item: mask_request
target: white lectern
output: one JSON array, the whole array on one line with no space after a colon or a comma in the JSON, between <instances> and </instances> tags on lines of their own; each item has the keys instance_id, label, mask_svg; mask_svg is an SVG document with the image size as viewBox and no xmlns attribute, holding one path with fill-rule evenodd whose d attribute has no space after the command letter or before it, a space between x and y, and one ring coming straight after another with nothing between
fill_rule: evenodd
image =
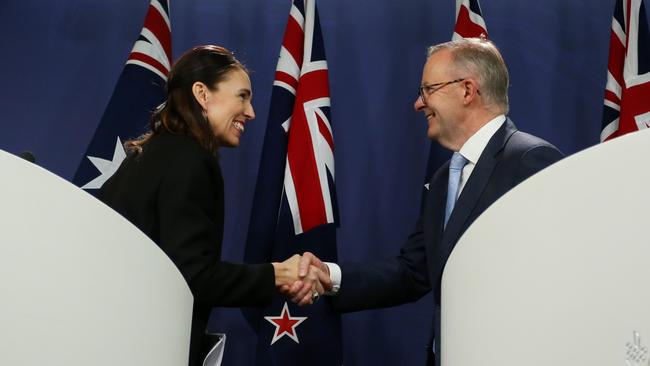
<instances>
[{"instance_id":1,"label":"white lectern","mask_svg":"<svg viewBox=\"0 0 650 366\"><path fill-rule=\"evenodd\" d=\"M0 347L0 365L24 366L117 366L183 366L187 365L193 297L183 277L166 255L147 237L122 217L90 195L47 171L14 156L0 151Z\"/></svg>"},{"instance_id":2,"label":"white lectern","mask_svg":"<svg viewBox=\"0 0 650 366\"><path fill-rule=\"evenodd\" d=\"M648 233L650 212L650 130L625 136L591 148L564 159L527 180L505 195L476 220L457 244L447 263L442 282L442 366L474 365L489 366L574 366L579 365L600 366L647 366L650 343L650 237Z\"/></svg>"}]
</instances>

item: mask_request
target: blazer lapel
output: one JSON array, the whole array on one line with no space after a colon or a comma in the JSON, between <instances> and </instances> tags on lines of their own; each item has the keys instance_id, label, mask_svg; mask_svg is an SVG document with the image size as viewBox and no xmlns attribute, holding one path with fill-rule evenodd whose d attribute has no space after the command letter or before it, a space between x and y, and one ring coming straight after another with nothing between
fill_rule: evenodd
<instances>
[{"instance_id":1,"label":"blazer lapel","mask_svg":"<svg viewBox=\"0 0 650 366\"><path fill-rule=\"evenodd\" d=\"M448 258L460 236L469 225L467 222L475 207L479 201L493 171L498 162L498 155L505 145L507 141L517 129L509 119L506 119L505 123L501 126L488 142L457 201L442 236L440 244L437 248L438 253L434 256L435 260L434 269L437 276L441 275Z\"/></svg>"},{"instance_id":2,"label":"blazer lapel","mask_svg":"<svg viewBox=\"0 0 650 366\"><path fill-rule=\"evenodd\" d=\"M434 175L431 180L429 189L425 203L423 215L423 231L424 229L427 256L432 264L434 259L438 257L441 240L443 235L444 215L447 191L448 173L449 162L446 162ZM429 265L430 278L435 277L435 265Z\"/></svg>"}]
</instances>

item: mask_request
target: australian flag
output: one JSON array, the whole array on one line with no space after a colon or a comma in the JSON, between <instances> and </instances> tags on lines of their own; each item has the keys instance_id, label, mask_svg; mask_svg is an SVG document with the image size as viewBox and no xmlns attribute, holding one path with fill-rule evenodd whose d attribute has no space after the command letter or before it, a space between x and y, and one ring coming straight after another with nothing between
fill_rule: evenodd
<instances>
[{"instance_id":1,"label":"australian flag","mask_svg":"<svg viewBox=\"0 0 650 366\"><path fill-rule=\"evenodd\" d=\"M454 40L462 38L488 38L487 28L481 12L480 4L478 0L457 0L456 5L456 21L454 31L452 38Z\"/></svg>"},{"instance_id":2,"label":"australian flag","mask_svg":"<svg viewBox=\"0 0 650 366\"><path fill-rule=\"evenodd\" d=\"M602 127L600 139L603 142L628 133L650 127L650 37L644 4L642 0L617 0L615 7L610 40L609 59L604 104Z\"/></svg>"},{"instance_id":3,"label":"australian flag","mask_svg":"<svg viewBox=\"0 0 650 366\"><path fill-rule=\"evenodd\" d=\"M126 156L123 146L124 140L137 137L147 130L149 118L152 112L165 98L165 85L171 65L171 33L168 0L151 0L142 30L131 52L95 133L86 151L85 156L76 172L73 183L93 194L112 176Z\"/></svg>"},{"instance_id":4,"label":"australian flag","mask_svg":"<svg viewBox=\"0 0 650 366\"><path fill-rule=\"evenodd\" d=\"M330 110L328 70L315 0L293 0L277 65L269 115L246 245L245 261L252 263L282 261L294 254L310 251L325 261L337 261L336 230L338 215L334 185L334 148ZM320 301L311 306L300 308L279 295L267 309L246 311L247 318L258 334L256 365L342 365L342 348L340 316L329 308L327 301Z\"/></svg>"},{"instance_id":5,"label":"australian flag","mask_svg":"<svg viewBox=\"0 0 650 366\"><path fill-rule=\"evenodd\" d=\"M483 18L480 6L479 0L457 0L456 5L456 21L452 40L464 38L481 38L488 39L487 27ZM428 189L428 183L435 172L445 161L449 160L451 153L436 143L432 143L430 150L425 177L425 194Z\"/></svg>"}]
</instances>

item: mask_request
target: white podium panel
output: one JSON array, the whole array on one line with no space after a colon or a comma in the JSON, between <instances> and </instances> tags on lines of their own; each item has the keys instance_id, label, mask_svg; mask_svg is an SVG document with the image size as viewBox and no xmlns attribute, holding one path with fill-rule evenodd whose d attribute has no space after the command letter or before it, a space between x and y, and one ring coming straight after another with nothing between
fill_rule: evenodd
<instances>
[{"instance_id":1,"label":"white podium panel","mask_svg":"<svg viewBox=\"0 0 650 366\"><path fill-rule=\"evenodd\" d=\"M442 279L442 366L449 366L550 366L602 365L647 366L650 341L650 227L650 131L645 130L601 144L564 159L527 180L505 195L476 220L457 244L449 259Z\"/></svg>"},{"instance_id":2,"label":"white podium panel","mask_svg":"<svg viewBox=\"0 0 650 366\"><path fill-rule=\"evenodd\" d=\"M47 171L14 156L0 151L0 291L0 365L53 366L129 366L134 365L187 366L193 296L183 277L166 255L146 236L122 217L87 193Z\"/></svg>"}]
</instances>

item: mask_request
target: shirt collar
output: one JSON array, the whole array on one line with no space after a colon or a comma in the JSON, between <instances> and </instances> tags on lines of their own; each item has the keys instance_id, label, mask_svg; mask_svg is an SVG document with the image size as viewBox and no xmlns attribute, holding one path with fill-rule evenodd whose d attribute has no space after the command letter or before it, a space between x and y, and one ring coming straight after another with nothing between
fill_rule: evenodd
<instances>
[{"instance_id":1,"label":"shirt collar","mask_svg":"<svg viewBox=\"0 0 650 366\"><path fill-rule=\"evenodd\" d=\"M497 116L488 122L466 141L459 151L459 153L465 157L471 164L476 164L486 146L492 137L503 124L506 120L506 116L502 114Z\"/></svg>"}]
</instances>

